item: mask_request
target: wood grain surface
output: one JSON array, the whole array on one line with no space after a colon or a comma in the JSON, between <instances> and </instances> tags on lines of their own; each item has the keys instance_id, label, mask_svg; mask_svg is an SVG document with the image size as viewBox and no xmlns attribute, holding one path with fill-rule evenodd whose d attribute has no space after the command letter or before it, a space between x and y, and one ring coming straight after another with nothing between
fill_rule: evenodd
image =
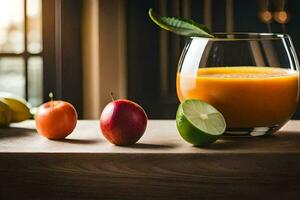
<instances>
[{"instance_id":1,"label":"wood grain surface","mask_svg":"<svg viewBox=\"0 0 300 200\"><path fill-rule=\"evenodd\" d=\"M99 132L98 121L79 121L76 130L66 140L56 141L44 139L35 132L33 120L14 125L8 129L0 129L0 199L125 199L249 199L298 199L300 195L300 131L300 121L291 121L280 131L275 136L254 138L246 137L224 137L208 148L196 148L184 142L177 133L174 121L149 121L146 133L139 143L130 147L118 147L107 143Z\"/></svg>"}]
</instances>

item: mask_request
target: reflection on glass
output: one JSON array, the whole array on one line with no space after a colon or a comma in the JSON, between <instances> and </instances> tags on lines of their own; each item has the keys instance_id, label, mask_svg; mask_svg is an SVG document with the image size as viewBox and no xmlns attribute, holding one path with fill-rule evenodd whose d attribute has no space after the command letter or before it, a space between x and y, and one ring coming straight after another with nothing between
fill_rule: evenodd
<instances>
[{"instance_id":1,"label":"reflection on glass","mask_svg":"<svg viewBox=\"0 0 300 200\"><path fill-rule=\"evenodd\" d=\"M20 96L25 97L25 89L24 91L25 85L25 78L24 73L25 75L24 68L24 62L23 58L17 57L13 58L9 58L5 57L6 58L0 58L0 91L3 91L12 93Z\"/></svg>"},{"instance_id":2,"label":"reflection on glass","mask_svg":"<svg viewBox=\"0 0 300 200\"><path fill-rule=\"evenodd\" d=\"M28 22L27 27L28 30L27 35L28 48L28 52L33 53L40 53L42 49L42 25L41 6L41 0L27 0L27 18Z\"/></svg>"},{"instance_id":3,"label":"reflection on glass","mask_svg":"<svg viewBox=\"0 0 300 200\"><path fill-rule=\"evenodd\" d=\"M42 58L40 57L30 57L28 60L28 99L29 103L33 106L37 106L41 104L42 102L42 89L43 73L43 69L42 71L43 65Z\"/></svg>"},{"instance_id":4,"label":"reflection on glass","mask_svg":"<svg viewBox=\"0 0 300 200\"><path fill-rule=\"evenodd\" d=\"M0 0L0 53L20 53L24 51L24 1L22 0Z\"/></svg>"}]
</instances>

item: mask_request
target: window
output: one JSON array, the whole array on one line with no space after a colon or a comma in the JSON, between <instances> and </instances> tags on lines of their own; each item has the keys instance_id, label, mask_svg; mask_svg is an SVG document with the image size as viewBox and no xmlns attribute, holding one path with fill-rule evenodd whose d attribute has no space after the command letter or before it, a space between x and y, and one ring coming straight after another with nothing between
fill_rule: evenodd
<instances>
[{"instance_id":1,"label":"window","mask_svg":"<svg viewBox=\"0 0 300 200\"><path fill-rule=\"evenodd\" d=\"M42 40L42 4L41 0L0 0L0 91L10 92L23 97L27 99L31 105L36 106L40 104L43 100L43 61L42 57L43 53Z\"/></svg>"}]
</instances>

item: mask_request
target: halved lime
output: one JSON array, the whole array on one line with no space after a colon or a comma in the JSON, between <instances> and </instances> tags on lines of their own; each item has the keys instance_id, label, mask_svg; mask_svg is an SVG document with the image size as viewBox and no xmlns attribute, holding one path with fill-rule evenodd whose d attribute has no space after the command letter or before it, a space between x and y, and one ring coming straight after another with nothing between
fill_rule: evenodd
<instances>
[{"instance_id":1,"label":"halved lime","mask_svg":"<svg viewBox=\"0 0 300 200\"><path fill-rule=\"evenodd\" d=\"M212 143L218 139L225 131L226 125L223 115L215 108L211 105L205 102L199 100L193 99L188 99L181 103L178 108L176 116L176 120L177 128L182 138L188 142L197 146L206 146Z\"/></svg>"}]
</instances>

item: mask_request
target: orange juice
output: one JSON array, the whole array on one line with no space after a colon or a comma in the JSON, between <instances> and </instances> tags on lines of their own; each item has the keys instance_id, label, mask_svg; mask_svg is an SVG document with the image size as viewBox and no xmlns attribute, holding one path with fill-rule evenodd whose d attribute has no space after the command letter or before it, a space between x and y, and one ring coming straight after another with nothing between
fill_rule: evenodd
<instances>
[{"instance_id":1,"label":"orange juice","mask_svg":"<svg viewBox=\"0 0 300 200\"><path fill-rule=\"evenodd\" d=\"M228 128L241 128L268 127L280 125L287 121L297 108L298 100L298 72L281 68L263 67L217 67L213 68L199 68L197 72L193 75L186 73L177 73L177 93L180 100L189 99L199 99L209 103L214 106L224 115Z\"/></svg>"}]
</instances>

